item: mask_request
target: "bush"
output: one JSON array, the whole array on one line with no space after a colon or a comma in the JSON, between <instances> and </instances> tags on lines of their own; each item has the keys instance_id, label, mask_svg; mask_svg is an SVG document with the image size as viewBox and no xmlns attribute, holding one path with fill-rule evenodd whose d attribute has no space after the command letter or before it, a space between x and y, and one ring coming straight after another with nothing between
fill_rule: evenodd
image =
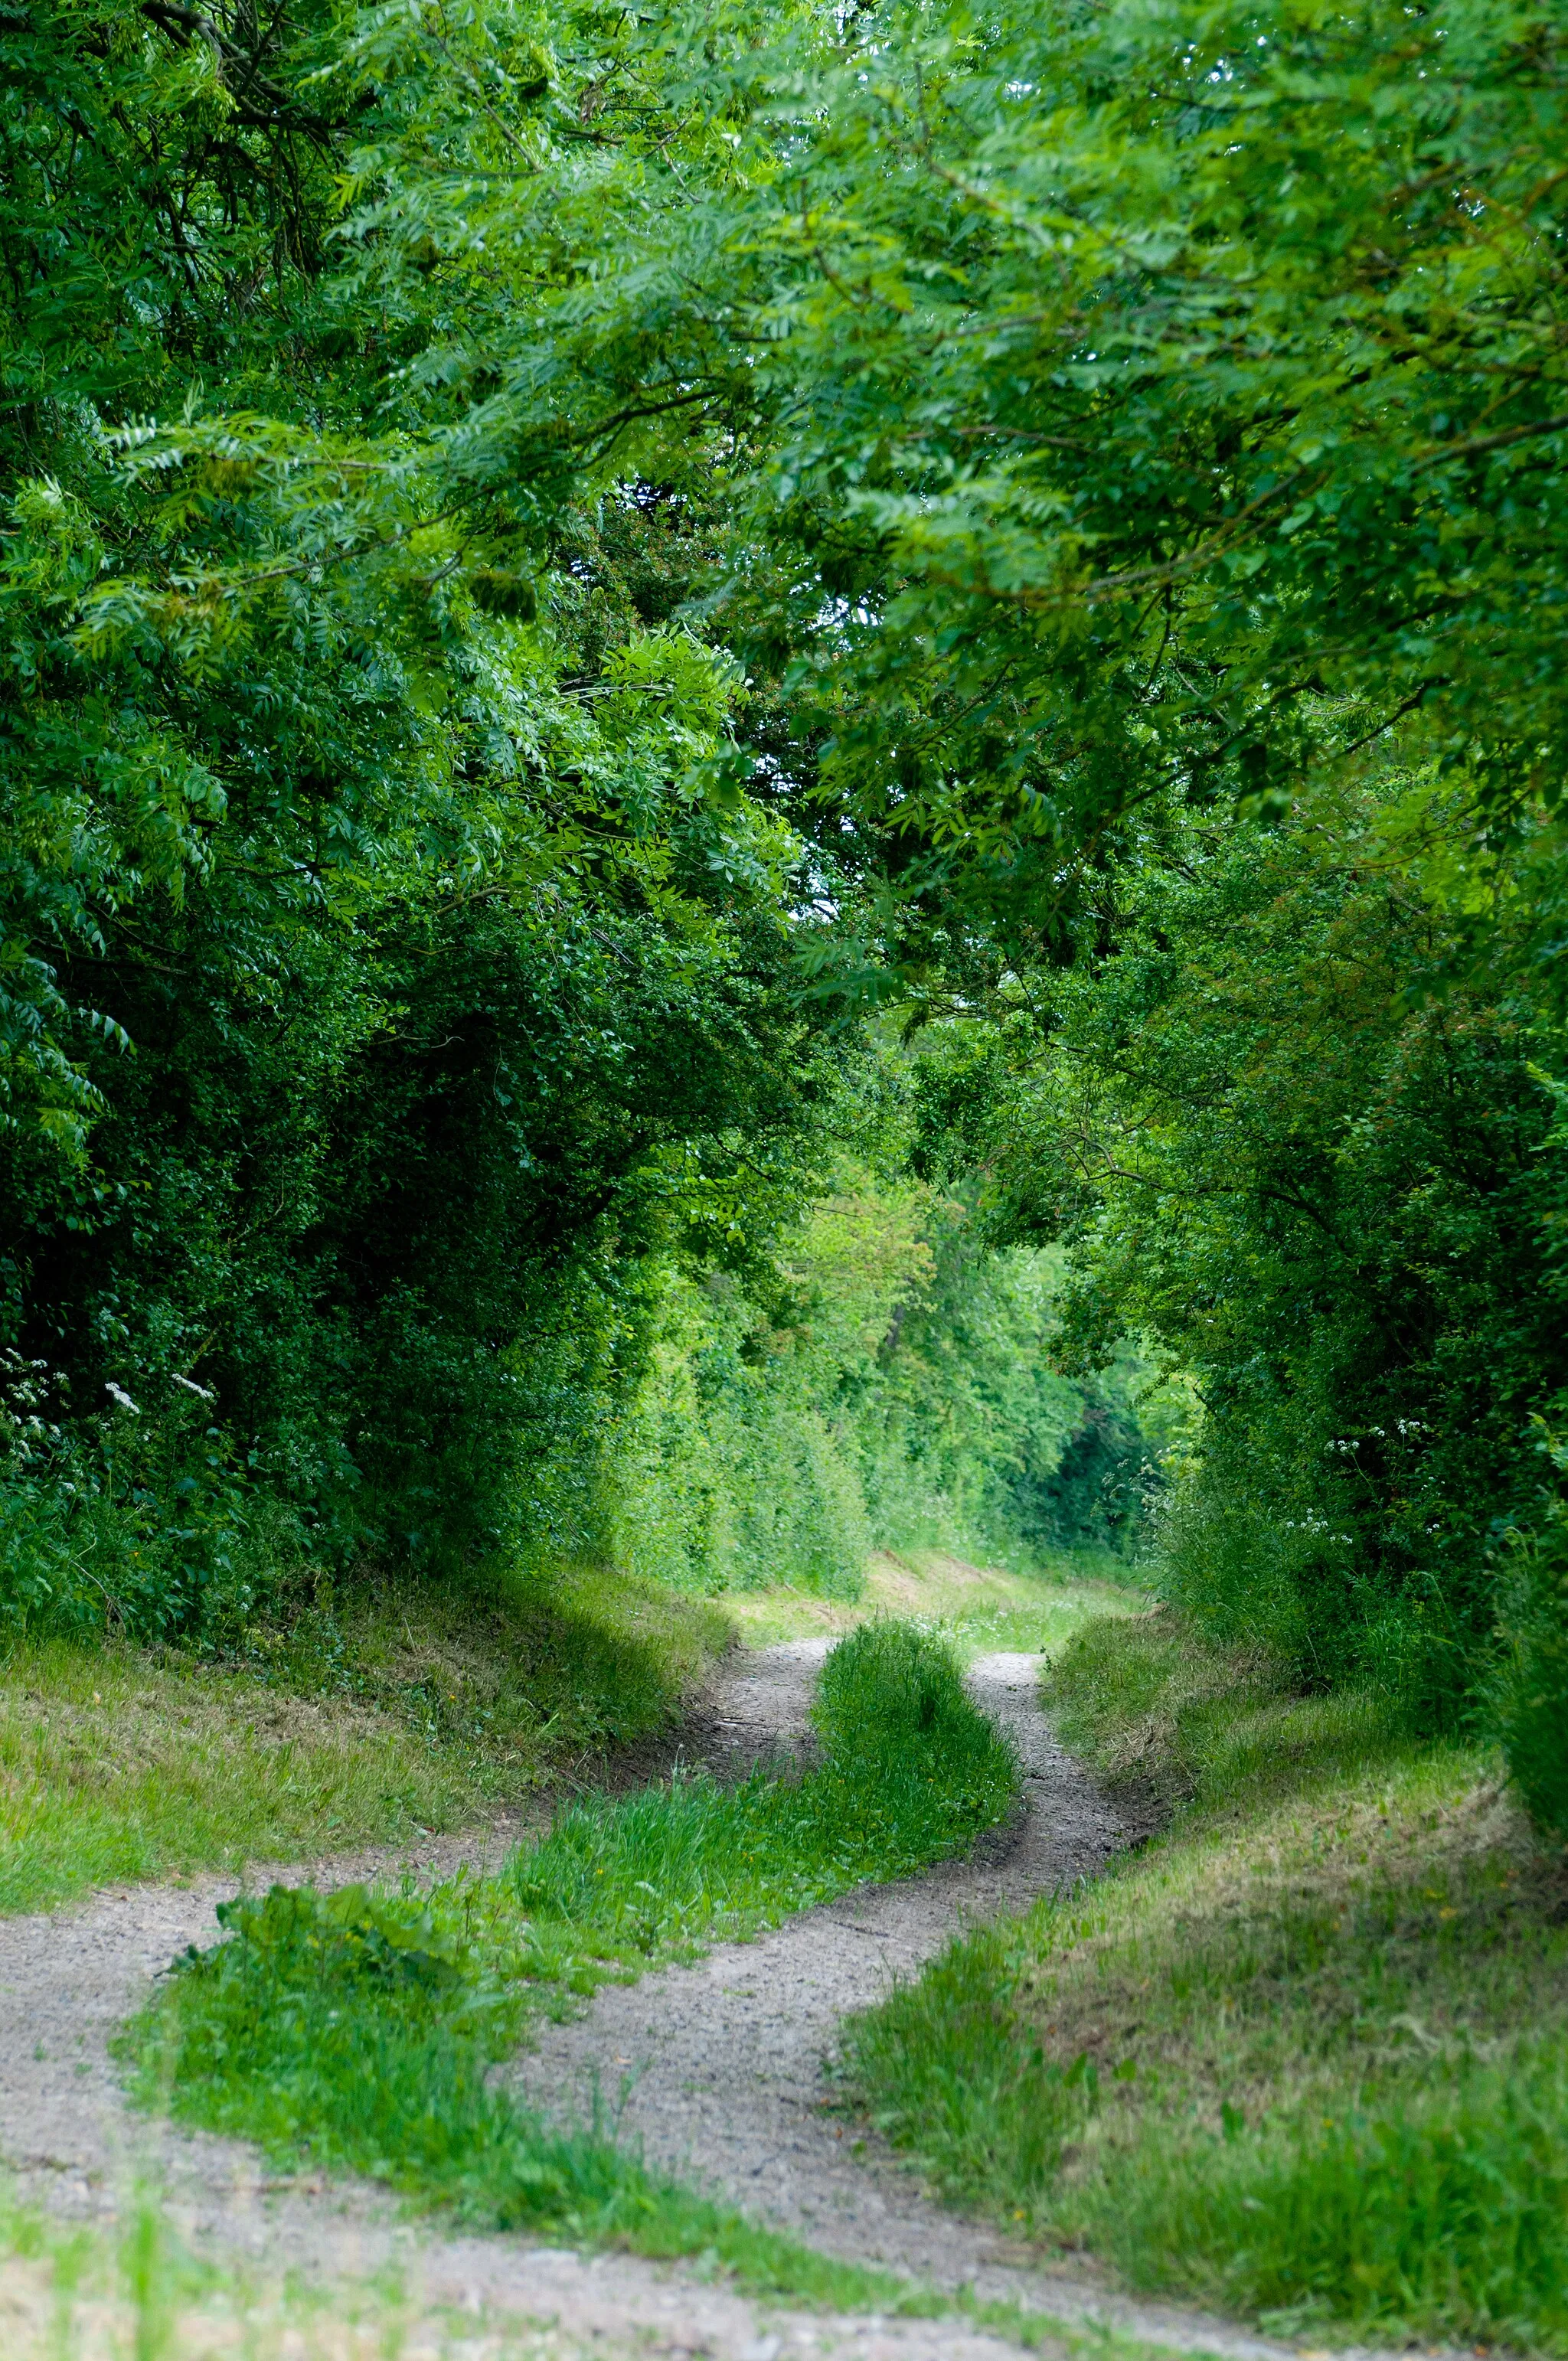
<instances>
[{"instance_id":1,"label":"bush","mask_svg":"<svg viewBox=\"0 0 1568 2361\"><path fill-rule=\"evenodd\" d=\"M1003 1741L969 1700L956 1660L942 1643L905 1623L866 1624L839 1643L824 1666L815 1714L830 1756L839 1762L882 1755L916 1742L947 1761L953 1743L989 1754Z\"/></svg>"},{"instance_id":2,"label":"bush","mask_svg":"<svg viewBox=\"0 0 1568 2361\"><path fill-rule=\"evenodd\" d=\"M972 1145L988 1159L998 1235L1068 1240L1059 1345L1066 1368L1098 1368L1129 1332L1190 1379L1203 1404L1168 1527L1168 1591L1220 1644L1264 1640L1303 1686L1378 1686L1425 1732L1464 1728L1494 1675L1498 1610L1497 1532L1530 1500L1530 1411L1568 1384L1568 1332L1554 1241L1563 1224L1563 1090L1535 1060L1561 1034L1561 1013L1542 987L1568 888L1562 837L1543 831L1511 879L1484 950L1394 853L1417 809L1435 830L1459 824L1445 802L1380 756L1362 774L1266 823L1153 807L1113 860L1102 939L1028 983L1029 1020L988 1067L967 1021L943 1053L986 1106Z\"/></svg>"},{"instance_id":3,"label":"bush","mask_svg":"<svg viewBox=\"0 0 1568 2361\"><path fill-rule=\"evenodd\" d=\"M1507 1652L1493 1692L1497 1724L1511 1775L1529 1810L1541 1828L1568 1841L1568 1501L1559 1489L1545 1494L1534 1531L1513 1530L1517 1576L1502 1622ZM1553 1433L1541 1422L1542 1450L1556 1475L1568 1474L1568 1441Z\"/></svg>"},{"instance_id":4,"label":"bush","mask_svg":"<svg viewBox=\"0 0 1568 2361\"><path fill-rule=\"evenodd\" d=\"M247 1618L299 1549L298 1525L283 1501L246 1493L228 1436L212 1425L203 1389L143 1388L145 1408L122 1392L110 1409L71 1428L44 1413L60 1378L45 1364L0 1351L0 1620L38 1633L161 1639Z\"/></svg>"}]
</instances>

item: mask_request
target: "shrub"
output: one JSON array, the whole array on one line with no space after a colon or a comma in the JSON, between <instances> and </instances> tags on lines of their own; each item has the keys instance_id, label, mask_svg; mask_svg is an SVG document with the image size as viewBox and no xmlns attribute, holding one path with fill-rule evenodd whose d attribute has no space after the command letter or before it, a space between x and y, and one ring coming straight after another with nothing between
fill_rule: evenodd
<instances>
[{"instance_id":1,"label":"shrub","mask_svg":"<svg viewBox=\"0 0 1568 2361\"><path fill-rule=\"evenodd\" d=\"M1506 1602L1503 1625L1506 1653L1493 1694L1497 1723L1510 1773L1528 1808L1541 1828L1568 1840L1568 1499L1556 1488L1545 1494L1534 1531L1515 1528L1516 1573L1511 1598ZM1568 1474L1568 1442L1541 1423L1541 1447L1555 1475Z\"/></svg>"}]
</instances>

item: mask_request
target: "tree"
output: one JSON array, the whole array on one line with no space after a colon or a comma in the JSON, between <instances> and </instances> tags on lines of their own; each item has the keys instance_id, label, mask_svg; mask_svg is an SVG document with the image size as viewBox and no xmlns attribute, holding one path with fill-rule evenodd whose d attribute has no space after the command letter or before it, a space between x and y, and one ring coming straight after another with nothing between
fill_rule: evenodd
<instances>
[{"instance_id":1,"label":"tree","mask_svg":"<svg viewBox=\"0 0 1568 2361\"><path fill-rule=\"evenodd\" d=\"M413 346L334 252L347 137L400 116L403 90L375 97L327 12L219 15L102 6L6 23L3 484L4 989L6 1331L30 1400L43 1370L59 1447L16 1467L5 1516L13 1598L177 1626L294 1547L341 1565L363 1549L462 1558L506 1531L529 1466L593 1433L627 1373L639 1259L680 1249L742 1259L810 1180L809 1134L845 1055L785 984L796 839L722 775L737 667L683 628L649 630L630 597L563 566L559 598L506 558L507 497L488 499L483 552L460 516L424 512L442 400L410 396L388 439L385 406ZM269 1498L290 1530L246 1542ZM457 68L444 85L455 119L469 110Z\"/></svg>"},{"instance_id":2,"label":"tree","mask_svg":"<svg viewBox=\"0 0 1568 2361\"><path fill-rule=\"evenodd\" d=\"M1544 827L1481 948L1420 889L1409 829L1432 792L1365 763L1355 786L1270 826L1152 806L1106 878L1078 961L999 976L987 1023L948 1018L930 1034L927 1128L989 1163L992 1235L1069 1241L1064 1321L1068 1361L1093 1367L1126 1332L1146 1334L1195 1384L1203 1405L1164 1544L1173 1590L1227 1640L1265 1640L1309 1680L1384 1680L1431 1721L1452 1717L1490 1680L1513 1530L1533 1527L1541 1479L1534 1419L1567 1384L1560 1246L1565 1182L1554 1094L1538 1057L1561 1053L1561 1032L1535 957L1563 865L1559 839Z\"/></svg>"}]
</instances>

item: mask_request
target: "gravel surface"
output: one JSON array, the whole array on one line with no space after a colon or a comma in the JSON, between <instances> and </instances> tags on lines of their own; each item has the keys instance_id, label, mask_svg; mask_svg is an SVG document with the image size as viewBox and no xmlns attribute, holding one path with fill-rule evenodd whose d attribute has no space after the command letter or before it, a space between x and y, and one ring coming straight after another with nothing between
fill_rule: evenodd
<instances>
[{"instance_id":1,"label":"gravel surface","mask_svg":"<svg viewBox=\"0 0 1568 2361\"><path fill-rule=\"evenodd\" d=\"M624 2136L661 2166L825 2250L951 2286L973 2279L995 2246L994 2236L923 2203L906 2173L857 2159L847 2148L842 2123L824 2109L831 2092L823 2073L840 2017L883 1995L894 1976L912 1973L967 1922L1025 1906L1042 1892L1071 1883L1102 1867L1124 1837L1117 1816L1056 1742L1037 1708L1037 1659L993 1654L970 1669L970 1693L1015 1739L1025 1773L1025 1810L1011 1831L994 1833L977 1854L899 1883L858 1891L747 1943L718 1945L701 1962L600 1991L584 2018L541 2028L538 2049L519 2062L515 2081L531 2103L565 2116L590 2114L597 2092L618 2114ZM830 1642L811 1640L771 1652L749 1676L735 1717L754 1738L772 1726L787 1739L803 1726L816 1674Z\"/></svg>"},{"instance_id":2,"label":"gravel surface","mask_svg":"<svg viewBox=\"0 0 1568 2361\"><path fill-rule=\"evenodd\" d=\"M1042 2273L984 2230L930 2206L888 2158L853 2159L824 2107L823 2063L842 2012L877 1998L893 1973L913 1971L967 1921L1021 1905L1098 1869L1124 1838L1116 1816L1053 1739L1036 1707L1036 1659L981 1658L969 1676L978 1700L1014 1731L1025 1768L1026 1810L978 1857L811 1912L749 1946L723 1946L702 1963L603 1992L578 2023L542 2029L542 2047L515 2070L535 2102L567 2116L587 2103L596 2080L647 2154L827 2251L1034 2306L1069 2322L1102 2321L1174 2347L1265 2361L1289 2349L1180 2311L1122 2301L1085 2280ZM179 1887L109 1892L60 1914L0 1920L0 2154L22 2197L69 2216L114 2219L136 2190L154 2189L177 2231L198 2254L321 2287L398 2269L418 2302L554 2324L553 2352L708 2356L712 2361L782 2361L786 2354L835 2353L876 2361L999 2361L1016 2347L951 2320L930 2323L779 2312L684 2267L532 2247L514 2238L448 2238L403 2220L380 2192L361 2183L272 2182L250 2148L128 2116L107 2055L108 2039L176 1952L214 1938L214 1906L236 1883L203 1877ZM698 1749L729 1773L756 1759L810 1752L806 1708L827 1639L750 1653L734 1660L696 1730ZM410 1868L422 1877L495 1865L528 1827L516 1820L471 1835L251 1874L252 1887L280 1878L336 1884Z\"/></svg>"},{"instance_id":3,"label":"gravel surface","mask_svg":"<svg viewBox=\"0 0 1568 2361\"><path fill-rule=\"evenodd\" d=\"M886 2151L854 2153L832 2103L828 2070L839 2019L882 1997L894 1978L912 1974L966 1925L1019 1908L1100 1871L1129 1834L1113 1807L1056 1741L1038 1706L1038 1658L1001 1653L977 1659L967 1678L974 1700L1014 1736L1025 1774L1024 1809L1011 1829L994 1832L972 1855L900 1883L863 1889L793 1920L750 1943L718 1946L699 1963L601 1991L580 2020L541 2028L538 2048L514 2069L515 2083L532 2103L565 2120L590 2115L598 2095L648 2161L836 2257L883 2267L945 2289L971 2284L983 2299L1017 2301L1064 2316L1149 2321L1148 2307L1124 2304L1085 2282L1041 2271L989 2229L932 2204ZM732 1688L718 1729L732 1763L809 1746L807 1714L817 1673L832 1642L823 1638L760 1652ZM1159 2312L1162 2334L1186 2344L1195 2332L1183 2314Z\"/></svg>"}]
</instances>

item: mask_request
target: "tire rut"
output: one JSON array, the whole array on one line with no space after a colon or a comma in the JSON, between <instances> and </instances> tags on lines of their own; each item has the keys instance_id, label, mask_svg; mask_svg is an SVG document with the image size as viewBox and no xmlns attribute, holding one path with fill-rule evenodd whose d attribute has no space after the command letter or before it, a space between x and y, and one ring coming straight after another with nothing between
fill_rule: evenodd
<instances>
[{"instance_id":1,"label":"tire rut","mask_svg":"<svg viewBox=\"0 0 1568 2361\"><path fill-rule=\"evenodd\" d=\"M874 2000L968 1925L1096 1872L1125 1838L1118 1817L1054 1739L1036 1705L1036 1659L995 1655L972 1667L973 1694L1015 1736L1025 1773L1025 1810L975 1855L896 1884L858 1891L748 1944L718 1946L702 1963L604 1990L576 2023L540 2028L539 2045L511 2070L532 2103L567 2118L592 2105L595 2088L615 2100L623 2133L648 2156L828 2253L891 2267L925 2283L1014 2301L1072 2323L1105 2323L1176 2349L1218 2353L1231 2361L1282 2361L1293 2349L1175 2308L1135 2304L1006 2250L990 2231L934 2207L887 2158L857 2160L825 2110L825 2067L842 2012ZM60 2215L111 2223L149 2191L192 2252L271 2279L292 2271L309 2286L357 2288L392 2268L420 2302L554 2323L564 2353L705 2355L712 2361L772 2361L784 2352L852 2354L869 2361L1000 2361L1016 2346L959 2322L809 2314L744 2297L688 2265L659 2266L623 2255L586 2256L501 2236L455 2237L410 2221L370 2183L272 2180L249 2147L133 2117L125 2107L107 2045L174 1954L214 1938L214 1908L240 1881L206 1875L181 1885L108 1892L53 1915L0 1920L0 2153L18 2196ZM729 1664L691 1738L720 1775L738 1775L754 1760L808 1753L811 1686L829 1641L742 1653ZM264 1875L331 1885L409 1869L422 1879L494 1866L530 1825L520 1819L467 1835L294 1865Z\"/></svg>"},{"instance_id":2,"label":"tire rut","mask_svg":"<svg viewBox=\"0 0 1568 2361\"><path fill-rule=\"evenodd\" d=\"M608 2111L621 2137L648 2162L838 2258L877 2265L945 2290L970 2286L981 2300L1013 2302L1070 2321L1106 2321L1175 2346L1261 2356L1285 2348L1175 2308L1126 2302L1087 2279L1049 2270L988 2227L935 2204L881 2142L852 2143L832 2103L835 2040L843 2015L873 2004L968 1927L1093 1877L1135 1833L1055 1738L1038 1704L1039 1658L1001 1653L978 1658L967 1677L975 1702L1014 1737L1024 1775L1022 1809L1010 1828L918 1877L856 1891L748 1942L715 1946L701 1961L600 1990L583 2017L538 2029L537 2045L512 2069L512 2085L538 2110L567 2125ZM738 1686L721 1729L729 1769L809 1743L807 1715L815 1676L832 1642L815 1639L764 1652Z\"/></svg>"}]
</instances>

